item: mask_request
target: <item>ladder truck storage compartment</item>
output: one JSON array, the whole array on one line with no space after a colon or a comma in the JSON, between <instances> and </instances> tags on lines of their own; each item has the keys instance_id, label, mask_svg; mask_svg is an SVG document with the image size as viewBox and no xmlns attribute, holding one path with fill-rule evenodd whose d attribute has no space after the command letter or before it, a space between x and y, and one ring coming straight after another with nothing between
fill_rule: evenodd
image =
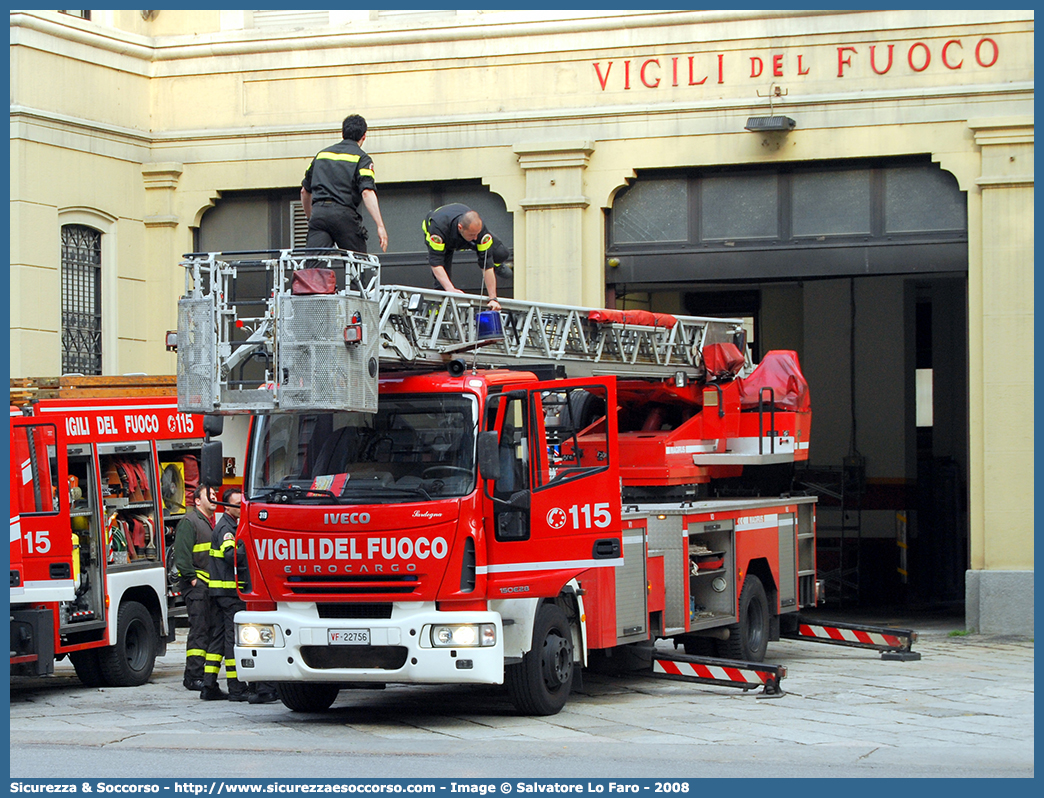
<instances>
[{"instance_id":1,"label":"ladder truck storage compartment","mask_svg":"<svg viewBox=\"0 0 1044 798\"><path fill-rule=\"evenodd\" d=\"M86 686L130 686L145 683L175 631L167 610L176 600L167 577L167 550L199 471L203 417L178 411L173 377L62 377L12 380L10 428L11 566L11 675L44 675L53 673L55 661L68 657Z\"/></svg>"},{"instance_id":2,"label":"ladder truck storage compartment","mask_svg":"<svg viewBox=\"0 0 1044 798\"><path fill-rule=\"evenodd\" d=\"M188 255L177 333L179 406L186 412L251 413L240 533L246 545L252 584L237 619L236 660L242 679L275 682L282 701L293 711L319 711L330 707L342 689L398 683L504 684L519 712L548 716L563 708L579 669L638 662L651 675L765 690L777 696L785 668L762 664L768 643L793 627L799 611L817 604L814 500L757 487L758 472L771 469L774 480L807 455L811 416L807 387L793 352L770 352L756 370L749 361L741 321L501 300L502 311L490 313L481 297L382 284L375 256L328 251ZM271 274L273 289L264 307L230 303L232 281L246 262ZM318 265L336 270L340 289L323 297L292 294L294 272ZM733 492L749 476L747 497L716 498L720 483ZM676 654L654 643L673 640Z\"/></svg>"}]
</instances>

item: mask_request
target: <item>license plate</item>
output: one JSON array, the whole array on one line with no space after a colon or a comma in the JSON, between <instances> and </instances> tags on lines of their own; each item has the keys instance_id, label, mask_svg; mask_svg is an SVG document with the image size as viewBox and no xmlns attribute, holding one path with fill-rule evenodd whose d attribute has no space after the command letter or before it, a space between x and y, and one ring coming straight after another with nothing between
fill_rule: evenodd
<instances>
[{"instance_id":1,"label":"license plate","mask_svg":"<svg viewBox=\"0 0 1044 798\"><path fill-rule=\"evenodd\" d=\"M329 645L370 645L370 629L339 629L335 630L331 629L328 633Z\"/></svg>"}]
</instances>

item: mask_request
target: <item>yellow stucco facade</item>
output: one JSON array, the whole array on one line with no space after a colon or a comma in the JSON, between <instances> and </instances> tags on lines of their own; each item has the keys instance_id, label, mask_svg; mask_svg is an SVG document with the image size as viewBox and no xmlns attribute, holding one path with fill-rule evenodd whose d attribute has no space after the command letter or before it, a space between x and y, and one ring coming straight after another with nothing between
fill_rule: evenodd
<instances>
[{"instance_id":1,"label":"yellow stucco facade","mask_svg":"<svg viewBox=\"0 0 1044 798\"><path fill-rule=\"evenodd\" d=\"M162 350L164 332L176 326L176 300L184 284L178 257L193 248L192 230L224 191L295 187L315 152L335 141L345 113L363 112L370 126L366 148L376 161L379 184L477 178L503 199L514 220L515 296L601 307L606 291L605 214L616 194L640 169L801 162L928 153L966 191L968 227L968 501L972 571L1033 571L1033 137L1033 14L1014 11L732 12L332 12L320 27L237 11L94 11L90 21L42 11L11 13L11 374L17 376L56 374L61 370L59 228L66 223L85 224L102 232L103 367L106 372L174 373L174 357ZM743 129L746 117L765 114L772 108L798 121L789 135L762 135Z\"/></svg>"}]
</instances>

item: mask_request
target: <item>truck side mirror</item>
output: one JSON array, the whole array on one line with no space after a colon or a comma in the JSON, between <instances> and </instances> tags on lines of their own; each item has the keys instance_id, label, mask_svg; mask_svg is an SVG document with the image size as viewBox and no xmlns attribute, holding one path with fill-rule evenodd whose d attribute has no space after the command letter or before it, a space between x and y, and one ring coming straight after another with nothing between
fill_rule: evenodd
<instances>
[{"instance_id":1,"label":"truck side mirror","mask_svg":"<svg viewBox=\"0 0 1044 798\"><path fill-rule=\"evenodd\" d=\"M496 480L501 478L501 474L498 439L497 433L492 431L478 433L477 444L477 457L482 480Z\"/></svg>"},{"instance_id":2,"label":"truck side mirror","mask_svg":"<svg viewBox=\"0 0 1044 798\"><path fill-rule=\"evenodd\" d=\"M214 414L208 414L204 416L204 432L206 436L221 436L223 429L223 416Z\"/></svg>"},{"instance_id":3,"label":"truck side mirror","mask_svg":"<svg viewBox=\"0 0 1044 798\"><path fill-rule=\"evenodd\" d=\"M201 448L200 467L200 480L201 484L218 487L222 485L224 476L222 445L221 441L204 441Z\"/></svg>"}]
</instances>

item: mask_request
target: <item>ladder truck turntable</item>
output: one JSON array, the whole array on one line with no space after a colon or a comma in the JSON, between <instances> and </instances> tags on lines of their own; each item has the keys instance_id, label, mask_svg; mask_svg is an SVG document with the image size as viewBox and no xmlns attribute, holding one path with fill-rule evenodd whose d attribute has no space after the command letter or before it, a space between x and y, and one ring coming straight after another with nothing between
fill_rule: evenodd
<instances>
[{"instance_id":1,"label":"ladder truck turntable","mask_svg":"<svg viewBox=\"0 0 1044 798\"><path fill-rule=\"evenodd\" d=\"M242 679L275 682L283 704L295 711L325 711L343 688L405 683L503 683L523 714L552 715L565 706L574 675L582 668L644 668L650 675L781 693L782 666L763 664L769 640L790 637L873 648L898 658L913 658L914 632L839 625L814 628L798 614L822 598L815 570L815 498L781 493L794 462L807 459L811 411L796 352L769 352L756 368L749 360L741 320L593 309L501 299L501 312L486 311L481 297L381 283L377 257L335 250L186 254L184 292L168 347L177 350L179 408L204 415L208 431L218 432L223 414L251 414L239 535L246 545L251 584L236 619L236 661ZM235 303L235 279L246 268L266 272L272 291L263 303ZM220 443L207 442L202 453L204 481L220 461ZM675 642L675 651L653 645L663 639ZM717 498L745 488L747 497Z\"/></svg>"},{"instance_id":2,"label":"ladder truck turntable","mask_svg":"<svg viewBox=\"0 0 1044 798\"><path fill-rule=\"evenodd\" d=\"M196 478L203 439L203 418L178 411L175 378L139 376L69 376L58 378L16 378L11 380L10 446L10 656L12 676L44 676L54 672L54 662L69 657L80 680L87 686L133 686L145 683L175 634L170 609L178 599L167 570L174 526L185 511L185 482Z\"/></svg>"}]
</instances>

